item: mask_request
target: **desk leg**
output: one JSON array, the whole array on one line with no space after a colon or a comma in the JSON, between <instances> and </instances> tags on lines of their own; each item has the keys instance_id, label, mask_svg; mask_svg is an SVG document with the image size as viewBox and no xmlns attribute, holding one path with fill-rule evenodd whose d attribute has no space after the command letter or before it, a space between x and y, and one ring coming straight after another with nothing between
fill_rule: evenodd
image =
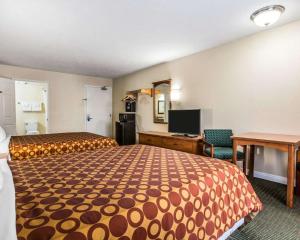
<instances>
[{"instance_id":1,"label":"desk leg","mask_svg":"<svg viewBox=\"0 0 300 240\"><path fill-rule=\"evenodd\" d=\"M233 140L233 160L232 158L233 164L237 165L237 146L238 148L237 141L235 140Z\"/></svg>"},{"instance_id":2,"label":"desk leg","mask_svg":"<svg viewBox=\"0 0 300 240\"><path fill-rule=\"evenodd\" d=\"M253 178L254 176L254 163L255 151L255 147L254 145L250 145L250 149L249 164L248 163L249 171L249 178Z\"/></svg>"},{"instance_id":3,"label":"desk leg","mask_svg":"<svg viewBox=\"0 0 300 240\"><path fill-rule=\"evenodd\" d=\"M293 208L294 189L295 168L295 148L293 145L289 145L288 150L288 168L287 177L288 175L287 184L287 205L289 208Z\"/></svg>"},{"instance_id":4,"label":"desk leg","mask_svg":"<svg viewBox=\"0 0 300 240\"><path fill-rule=\"evenodd\" d=\"M243 162L243 171L246 176L247 173L247 165L248 151L248 146L246 145L244 145L243 148L244 157Z\"/></svg>"}]
</instances>

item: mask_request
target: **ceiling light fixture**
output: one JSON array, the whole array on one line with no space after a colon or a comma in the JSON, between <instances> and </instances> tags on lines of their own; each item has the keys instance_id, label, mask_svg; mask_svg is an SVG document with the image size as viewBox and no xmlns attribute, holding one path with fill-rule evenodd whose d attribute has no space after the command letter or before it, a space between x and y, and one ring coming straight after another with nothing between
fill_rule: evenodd
<instances>
[{"instance_id":1,"label":"ceiling light fixture","mask_svg":"<svg viewBox=\"0 0 300 240\"><path fill-rule=\"evenodd\" d=\"M261 27L265 27L269 26L273 24L280 18L281 14L285 11L285 7L284 7L280 5L270 5L272 6L267 6L260 9L256 11L251 15L250 19L257 25Z\"/></svg>"}]
</instances>

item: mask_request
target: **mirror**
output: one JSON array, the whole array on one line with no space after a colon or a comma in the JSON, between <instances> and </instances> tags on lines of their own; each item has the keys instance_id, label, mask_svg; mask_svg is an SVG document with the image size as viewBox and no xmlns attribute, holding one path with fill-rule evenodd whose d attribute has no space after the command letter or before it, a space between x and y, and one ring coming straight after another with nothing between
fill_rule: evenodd
<instances>
[{"instance_id":1,"label":"mirror","mask_svg":"<svg viewBox=\"0 0 300 240\"><path fill-rule=\"evenodd\" d=\"M153 85L153 92L152 90L153 96L153 115L154 123L160 123L167 124L168 122L168 112L171 108L170 94L171 90L171 80L162 80L164 81L154 82Z\"/></svg>"}]
</instances>

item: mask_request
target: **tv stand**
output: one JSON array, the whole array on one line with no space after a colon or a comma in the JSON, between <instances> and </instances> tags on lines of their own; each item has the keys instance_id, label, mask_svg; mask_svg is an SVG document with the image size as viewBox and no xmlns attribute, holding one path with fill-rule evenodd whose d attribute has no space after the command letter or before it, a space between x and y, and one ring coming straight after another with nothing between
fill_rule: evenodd
<instances>
[{"instance_id":1,"label":"tv stand","mask_svg":"<svg viewBox=\"0 0 300 240\"><path fill-rule=\"evenodd\" d=\"M202 154L203 139L202 136L186 136L177 134L173 134L165 132L156 132L150 131L148 132L140 132L139 135L139 143L142 144L155 146L165 148L181 151L196 154Z\"/></svg>"}]
</instances>

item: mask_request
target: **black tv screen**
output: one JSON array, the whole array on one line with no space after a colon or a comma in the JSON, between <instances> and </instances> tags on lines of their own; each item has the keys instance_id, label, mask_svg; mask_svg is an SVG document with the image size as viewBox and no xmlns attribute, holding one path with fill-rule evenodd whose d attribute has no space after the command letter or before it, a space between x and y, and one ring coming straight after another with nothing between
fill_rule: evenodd
<instances>
[{"instance_id":1,"label":"black tv screen","mask_svg":"<svg viewBox=\"0 0 300 240\"><path fill-rule=\"evenodd\" d=\"M168 128L169 132L176 133L187 134L191 134L196 135L200 134L200 109L196 109L198 110L169 110L169 119Z\"/></svg>"}]
</instances>

